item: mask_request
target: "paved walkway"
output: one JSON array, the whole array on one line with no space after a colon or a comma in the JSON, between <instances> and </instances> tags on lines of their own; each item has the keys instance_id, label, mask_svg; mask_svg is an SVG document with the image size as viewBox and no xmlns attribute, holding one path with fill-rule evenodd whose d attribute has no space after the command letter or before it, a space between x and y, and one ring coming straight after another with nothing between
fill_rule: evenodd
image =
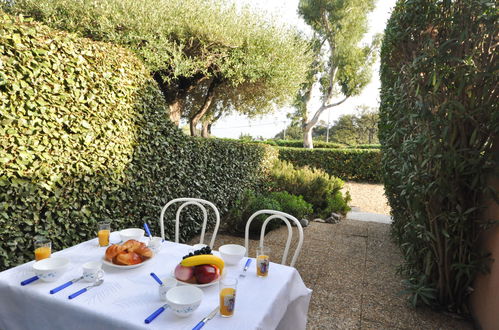
<instances>
[{"instance_id":1,"label":"paved walkway","mask_svg":"<svg viewBox=\"0 0 499 330\"><path fill-rule=\"evenodd\" d=\"M472 329L472 324L448 315L421 308L413 309L399 293L403 289L401 277L396 274L397 267L401 262L401 257L397 247L390 240L388 224L363 221L345 220L338 224L312 223L304 229L305 239L303 248L296 267L299 271L306 285L313 290L309 313L308 330L329 329ZM284 226L266 236L265 241L276 253L270 257L280 260L285 242L287 230ZM244 245L244 238L218 234L216 242L216 248L221 245L231 243ZM257 242L251 241L250 254L254 253Z\"/></svg>"}]
</instances>

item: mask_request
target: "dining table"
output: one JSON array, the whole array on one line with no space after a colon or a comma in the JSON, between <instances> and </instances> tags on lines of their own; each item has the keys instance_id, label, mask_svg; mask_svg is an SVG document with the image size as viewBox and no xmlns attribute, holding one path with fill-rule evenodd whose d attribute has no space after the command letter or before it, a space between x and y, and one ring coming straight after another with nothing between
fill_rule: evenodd
<instances>
[{"instance_id":1,"label":"dining table","mask_svg":"<svg viewBox=\"0 0 499 330\"><path fill-rule=\"evenodd\" d=\"M218 283L200 288L203 292L203 298L199 307L189 317L178 317L168 308L147 325L144 320L151 314L167 303L159 298L158 283L149 275L154 272L160 279L173 276L175 268L186 254L193 251L193 246L164 240L161 244L161 249L153 257L134 268L123 268L103 263L102 268L104 272L103 283L73 299L68 299L69 295L89 285L89 283L79 281L54 294L49 293L52 289L82 275L82 265L91 261L104 261L106 247L100 247L96 238L53 253L51 257L63 257L69 259L70 265L60 278L53 282L45 282L41 280L22 286L21 282L35 275L33 271L33 261L0 272L0 329L10 330L25 329L93 329L192 329L219 305L219 288ZM254 258L244 277L239 276L248 258L244 258L236 265L226 265L223 275L238 278L234 315L228 318L217 315L206 323L203 329L207 330L212 329L306 329L307 315L312 291L306 287L299 273L295 268L270 262L268 277L257 277ZM110 242L120 242L119 232L111 232ZM213 255L219 255L217 251L213 251ZM147 243L148 237L142 240Z\"/></svg>"}]
</instances>

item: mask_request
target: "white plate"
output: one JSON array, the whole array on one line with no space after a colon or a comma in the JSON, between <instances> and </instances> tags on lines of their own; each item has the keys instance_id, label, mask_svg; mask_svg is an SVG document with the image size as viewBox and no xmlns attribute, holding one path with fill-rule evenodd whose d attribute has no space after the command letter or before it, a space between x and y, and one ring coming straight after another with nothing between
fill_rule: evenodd
<instances>
[{"instance_id":1,"label":"white plate","mask_svg":"<svg viewBox=\"0 0 499 330\"><path fill-rule=\"evenodd\" d=\"M200 288L211 286L219 282L221 278L223 278L226 274L225 267L220 277L216 280L209 283L203 284L195 284L184 282L180 280L177 279L178 283L184 285L189 285L194 286ZM174 271L172 271L171 275L174 279L175 278Z\"/></svg>"},{"instance_id":2,"label":"white plate","mask_svg":"<svg viewBox=\"0 0 499 330\"><path fill-rule=\"evenodd\" d=\"M111 262L110 262L103 257L103 263L108 266L115 268L124 269L132 269L140 267L149 262L152 258L150 258L138 264L132 265L120 265L114 264Z\"/></svg>"}]
</instances>

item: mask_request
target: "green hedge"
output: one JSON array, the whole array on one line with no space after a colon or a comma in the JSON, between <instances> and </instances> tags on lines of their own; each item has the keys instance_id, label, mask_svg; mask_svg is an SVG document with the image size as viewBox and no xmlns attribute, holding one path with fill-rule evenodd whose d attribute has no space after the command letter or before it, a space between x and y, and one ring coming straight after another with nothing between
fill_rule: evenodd
<instances>
[{"instance_id":1,"label":"green hedge","mask_svg":"<svg viewBox=\"0 0 499 330\"><path fill-rule=\"evenodd\" d=\"M379 134L383 149L382 167L386 192L393 216L392 232L405 260L400 270L407 279L407 291L413 304L425 304L456 312L469 313L468 300L476 274L485 270L486 251L478 251L481 232L487 222L497 222L495 218L483 220L485 199L492 198L498 202L497 191L487 185L488 176L492 173L496 178L499 161L499 105L497 45L499 14L496 1L467 0L443 1L412 0L398 2L387 25L381 53L381 97Z\"/></svg>"},{"instance_id":2,"label":"green hedge","mask_svg":"<svg viewBox=\"0 0 499 330\"><path fill-rule=\"evenodd\" d=\"M43 234L52 240L54 249L58 250L95 237L96 222L111 219L113 229L142 225L143 221L148 221L154 233L159 234L158 220L161 207L172 198L189 196L208 199L216 204L223 215L230 207L232 202L241 196L245 189L256 189L278 155L272 147L225 141L193 139L185 136L169 122L167 108L161 95L146 69L129 51L106 44L94 42L5 15L0 12L0 126L1 145L0 164L0 270L33 259L33 237ZM187 239L200 229L199 219L189 217L181 228L181 239ZM168 216L167 237L173 237L172 214Z\"/></svg>"},{"instance_id":3,"label":"green hedge","mask_svg":"<svg viewBox=\"0 0 499 330\"><path fill-rule=\"evenodd\" d=\"M372 149L315 149L293 148L279 147L279 158L292 163L297 166L308 166L322 169L329 174L344 180L361 181L377 183L381 182L381 171L380 166L381 158L381 154L380 150Z\"/></svg>"},{"instance_id":4,"label":"green hedge","mask_svg":"<svg viewBox=\"0 0 499 330\"><path fill-rule=\"evenodd\" d=\"M303 148L303 140L268 140L262 142L267 143L271 145L282 147L286 147ZM341 148L345 148L345 145L337 143L321 141L314 141L313 144L314 144L314 148L334 148L332 149Z\"/></svg>"}]
</instances>

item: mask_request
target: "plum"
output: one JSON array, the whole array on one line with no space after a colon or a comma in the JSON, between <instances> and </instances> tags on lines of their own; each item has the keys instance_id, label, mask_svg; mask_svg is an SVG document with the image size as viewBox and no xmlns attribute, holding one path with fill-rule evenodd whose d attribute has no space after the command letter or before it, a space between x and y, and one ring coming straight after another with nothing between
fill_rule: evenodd
<instances>
[{"instance_id":1,"label":"plum","mask_svg":"<svg viewBox=\"0 0 499 330\"><path fill-rule=\"evenodd\" d=\"M194 275L196 278L198 283L201 284L206 284L211 282L215 280L219 277L220 273L218 269L215 266L206 264L207 265L203 265L195 266L194 269Z\"/></svg>"}]
</instances>

